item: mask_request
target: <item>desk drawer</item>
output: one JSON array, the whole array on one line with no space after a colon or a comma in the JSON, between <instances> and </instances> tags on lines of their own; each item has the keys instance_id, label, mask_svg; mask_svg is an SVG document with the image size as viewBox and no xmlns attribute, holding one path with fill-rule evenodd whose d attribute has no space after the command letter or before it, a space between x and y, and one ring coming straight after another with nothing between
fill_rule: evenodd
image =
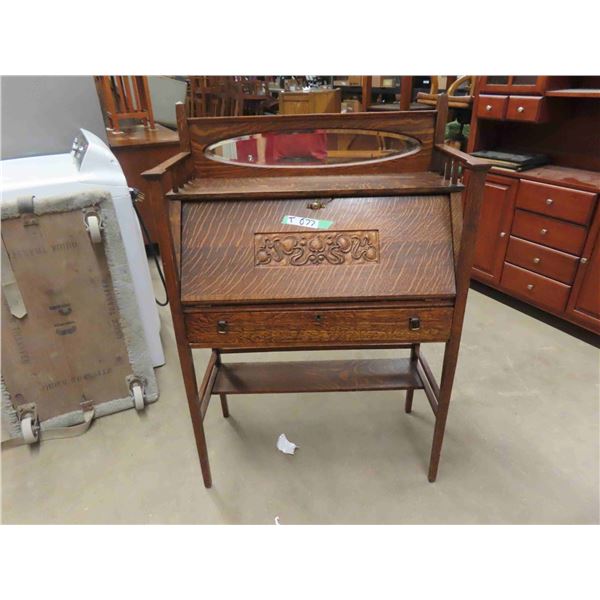
<instances>
[{"instance_id":1,"label":"desk drawer","mask_svg":"<svg viewBox=\"0 0 600 600\"><path fill-rule=\"evenodd\" d=\"M565 308L571 287L554 280L513 265L505 262L501 283L502 287L518 296L527 300L538 306L543 307L556 312L562 312Z\"/></svg>"},{"instance_id":2,"label":"desk drawer","mask_svg":"<svg viewBox=\"0 0 600 600\"><path fill-rule=\"evenodd\" d=\"M545 120L546 116L546 107L544 98L521 96L509 96L506 115L507 120L534 122L539 122Z\"/></svg>"},{"instance_id":3,"label":"desk drawer","mask_svg":"<svg viewBox=\"0 0 600 600\"><path fill-rule=\"evenodd\" d=\"M516 209L512 227L512 235L523 238L573 254L580 255L586 236L586 228L555 219L542 216L522 210Z\"/></svg>"},{"instance_id":4,"label":"desk drawer","mask_svg":"<svg viewBox=\"0 0 600 600\"><path fill-rule=\"evenodd\" d=\"M517 238L511 236L506 256L506 261L570 285L574 279L578 264L578 259L574 256L531 242Z\"/></svg>"},{"instance_id":5,"label":"desk drawer","mask_svg":"<svg viewBox=\"0 0 600 600\"><path fill-rule=\"evenodd\" d=\"M421 341L446 341L449 337L453 308L449 306L437 307L391 308L308 308L304 309L278 308L257 308L249 309L213 308L185 313L189 342L195 346L220 348L271 347L286 347L316 345L340 346L358 343L399 343Z\"/></svg>"},{"instance_id":6,"label":"desk drawer","mask_svg":"<svg viewBox=\"0 0 600 600\"><path fill-rule=\"evenodd\" d=\"M477 114L478 118L496 119L500 120L505 117L508 100L508 96L496 95L479 95Z\"/></svg>"},{"instance_id":7,"label":"desk drawer","mask_svg":"<svg viewBox=\"0 0 600 600\"><path fill-rule=\"evenodd\" d=\"M557 218L563 219L584 225L588 223L594 208L596 195L592 193L529 181L522 180L519 186L516 203L517 207L522 208Z\"/></svg>"}]
</instances>

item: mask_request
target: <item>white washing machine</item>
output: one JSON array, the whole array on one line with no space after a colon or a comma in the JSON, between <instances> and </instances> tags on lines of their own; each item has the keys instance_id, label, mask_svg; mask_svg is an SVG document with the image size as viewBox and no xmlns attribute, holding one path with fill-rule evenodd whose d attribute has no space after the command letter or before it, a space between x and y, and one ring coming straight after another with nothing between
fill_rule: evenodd
<instances>
[{"instance_id":1,"label":"white washing machine","mask_svg":"<svg viewBox=\"0 0 600 600\"><path fill-rule=\"evenodd\" d=\"M101 188L109 192L113 200L134 286L137 302L152 363L155 367L165 364L164 354L160 338L160 322L141 230L132 202L129 188L119 163L106 144L91 132L81 129L69 153L0 161L0 191L3 202L25 196L39 197L65 195Z\"/></svg>"}]
</instances>

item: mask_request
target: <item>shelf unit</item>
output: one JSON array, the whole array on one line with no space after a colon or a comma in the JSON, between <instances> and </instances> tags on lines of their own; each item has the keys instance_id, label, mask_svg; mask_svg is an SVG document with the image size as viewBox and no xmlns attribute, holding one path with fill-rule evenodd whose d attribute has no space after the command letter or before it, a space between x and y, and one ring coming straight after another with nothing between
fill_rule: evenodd
<instances>
[{"instance_id":1,"label":"shelf unit","mask_svg":"<svg viewBox=\"0 0 600 600\"><path fill-rule=\"evenodd\" d=\"M600 129L600 77L488 76L480 78L476 89L468 151L493 150L521 153L542 153L548 156L550 164L521 172L493 166L486 180L473 272L473 277L483 283L596 333L600 333Z\"/></svg>"}]
</instances>

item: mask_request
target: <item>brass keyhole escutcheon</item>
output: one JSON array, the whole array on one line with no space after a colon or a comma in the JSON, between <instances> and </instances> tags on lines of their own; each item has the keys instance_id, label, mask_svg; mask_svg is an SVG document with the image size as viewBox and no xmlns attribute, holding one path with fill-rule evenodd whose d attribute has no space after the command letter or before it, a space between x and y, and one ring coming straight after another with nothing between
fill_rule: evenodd
<instances>
[{"instance_id":1,"label":"brass keyhole escutcheon","mask_svg":"<svg viewBox=\"0 0 600 600\"><path fill-rule=\"evenodd\" d=\"M324 203L320 201L312 201L307 204L307 208L308 208L312 210L316 210L324 208Z\"/></svg>"}]
</instances>

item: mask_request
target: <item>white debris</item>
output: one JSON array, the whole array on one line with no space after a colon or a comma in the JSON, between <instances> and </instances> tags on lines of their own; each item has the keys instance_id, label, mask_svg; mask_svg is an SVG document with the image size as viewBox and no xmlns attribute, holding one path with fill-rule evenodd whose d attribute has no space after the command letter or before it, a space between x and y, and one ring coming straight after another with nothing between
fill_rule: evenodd
<instances>
[{"instance_id":1,"label":"white debris","mask_svg":"<svg viewBox=\"0 0 600 600\"><path fill-rule=\"evenodd\" d=\"M286 435L282 433L278 438L276 448L284 453L293 455L298 447L295 443L291 442L287 439Z\"/></svg>"}]
</instances>

